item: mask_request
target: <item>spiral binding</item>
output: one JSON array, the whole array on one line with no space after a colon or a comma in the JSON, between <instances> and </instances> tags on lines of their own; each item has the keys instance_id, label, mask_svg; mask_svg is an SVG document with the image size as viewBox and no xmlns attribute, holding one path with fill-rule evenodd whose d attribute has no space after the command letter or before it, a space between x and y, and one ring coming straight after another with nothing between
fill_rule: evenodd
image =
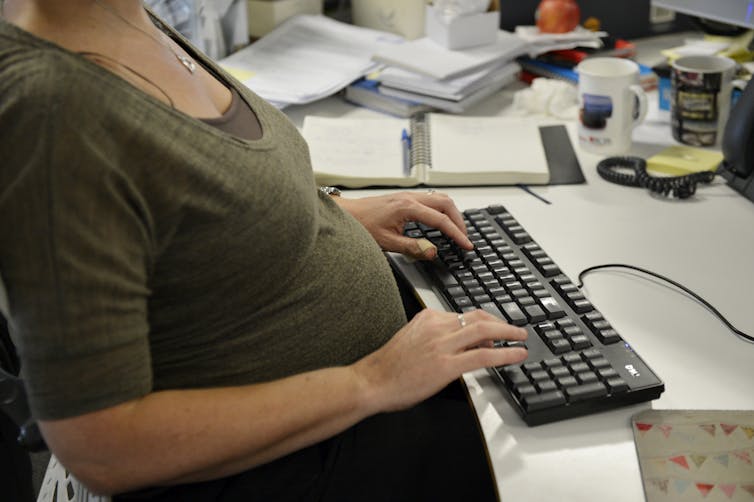
<instances>
[{"instance_id":1,"label":"spiral binding","mask_svg":"<svg viewBox=\"0 0 754 502\"><path fill-rule=\"evenodd\" d=\"M646 188L652 192L666 197L672 194L672 196L681 199L689 198L695 194L698 183L711 183L717 173L713 171L703 171L682 176L660 177L653 176L647 172L645 160L637 157L610 157L598 162L597 170L601 177L610 182L622 185ZM630 174L619 172L620 168L627 168L634 171Z\"/></svg>"},{"instance_id":2,"label":"spiral binding","mask_svg":"<svg viewBox=\"0 0 754 502\"><path fill-rule=\"evenodd\" d=\"M411 166L423 165L428 167L431 166L431 156L429 140L429 122L424 114L420 114L413 117L410 122L411 138Z\"/></svg>"}]
</instances>

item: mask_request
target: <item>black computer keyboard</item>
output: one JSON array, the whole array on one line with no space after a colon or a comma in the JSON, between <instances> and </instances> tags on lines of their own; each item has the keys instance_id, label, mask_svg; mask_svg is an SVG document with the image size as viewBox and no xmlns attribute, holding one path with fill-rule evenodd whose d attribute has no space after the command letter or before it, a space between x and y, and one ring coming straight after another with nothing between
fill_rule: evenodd
<instances>
[{"instance_id":1,"label":"black computer keyboard","mask_svg":"<svg viewBox=\"0 0 754 502\"><path fill-rule=\"evenodd\" d=\"M501 384L509 400L527 424L536 425L611 409L658 398L664 390L664 384L568 277L503 206L496 205L463 212L469 237L476 247L473 251L462 250L439 231L416 223L406 224L406 236L427 238L438 247L438 258L431 262L420 262L420 267L452 311L461 312L480 308L517 326L525 327L530 334L526 342L498 342L499 346L526 345L529 357L523 363L488 369Z\"/></svg>"}]
</instances>

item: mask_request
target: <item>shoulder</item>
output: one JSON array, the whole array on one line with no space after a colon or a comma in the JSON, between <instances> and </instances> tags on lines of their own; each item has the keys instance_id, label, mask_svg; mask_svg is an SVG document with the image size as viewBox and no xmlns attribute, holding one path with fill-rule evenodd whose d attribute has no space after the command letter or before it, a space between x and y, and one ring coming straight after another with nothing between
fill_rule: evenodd
<instances>
[{"instance_id":1,"label":"shoulder","mask_svg":"<svg viewBox=\"0 0 754 502\"><path fill-rule=\"evenodd\" d=\"M100 84L97 74L89 68L90 64L81 57L35 37L3 22L0 26L0 120L8 119L8 114L13 114L14 122L19 119L18 115L23 111L24 118L38 116L50 118L50 107L76 107L96 99L97 95L104 95L107 89Z\"/></svg>"}]
</instances>

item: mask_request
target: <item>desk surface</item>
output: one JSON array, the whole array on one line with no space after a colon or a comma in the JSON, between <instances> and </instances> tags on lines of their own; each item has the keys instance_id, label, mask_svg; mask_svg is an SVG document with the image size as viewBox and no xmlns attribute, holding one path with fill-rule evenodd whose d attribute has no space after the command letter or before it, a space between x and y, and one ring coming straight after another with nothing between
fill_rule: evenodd
<instances>
[{"instance_id":1,"label":"desk surface","mask_svg":"<svg viewBox=\"0 0 754 502\"><path fill-rule=\"evenodd\" d=\"M625 501L643 500L643 491L630 423L631 415L646 409L754 409L754 345L741 341L704 307L686 295L658 281L625 271L611 270L587 275L583 291L663 380L667 389L658 401L536 427L527 427L506 401L484 369L464 376L484 433L502 500ZM740 330L754 335L754 250L754 204L729 188L719 177L712 186L700 188L693 200L680 201L651 197L646 191L607 183L594 170L600 157L576 149L588 183L534 188L553 204L548 205L515 187L447 189L462 210L502 202L573 280L588 266L609 263L625 263L646 268L681 282L711 303ZM299 126L307 113L326 116L369 115L373 113L344 103L338 97L286 111ZM510 110L514 89L507 89L469 111L469 115L506 115ZM442 304L428 287L419 290L426 305L442 309ZM662 148L655 144L635 143L632 154L646 155ZM359 196L386 191L348 191L345 196ZM671 38L652 42L670 46L678 40Z\"/></svg>"}]
</instances>

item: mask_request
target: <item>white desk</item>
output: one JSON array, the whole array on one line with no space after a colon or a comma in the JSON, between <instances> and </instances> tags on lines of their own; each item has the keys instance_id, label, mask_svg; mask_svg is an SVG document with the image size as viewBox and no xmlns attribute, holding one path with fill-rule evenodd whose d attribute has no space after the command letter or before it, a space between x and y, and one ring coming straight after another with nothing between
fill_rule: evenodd
<instances>
[{"instance_id":1,"label":"white desk","mask_svg":"<svg viewBox=\"0 0 754 502\"><path fill-rule=\"evenodd\" d=\"M588 274L583 291L665 383L666 391L654 402L536 427L527 427L503 397L490 376L482 370L464 376L484 432L502 501L593 501L634 502L644 498L629 417L644 409L754 409L754 345L741 341L699 303L660 282L621 270ZM618 186L602 180L594 170L599 157L580 151L573 137L587 184L533 188L553 204L547 205L516 187L447 189L461 209L503 203L573 280L588 266L607 263L625 263L643 267L677 280L705 298L743 332L754 333L754 204L730 189L719 179L711 186L701 187L693 199L684 201L653 198L645 190ZM287 112L300 126L305 114L335 116L372 114L333 98ZM508 89L470 111L470 115L506 114L510 107L512 91ZM419 291L427 306L443 308L437 297L426 287ZM646 155L658 150L656 145L636 144L633 154ZM348 191L345 196L360 196L384 191Z\"/></svg>"}]
</instances>

